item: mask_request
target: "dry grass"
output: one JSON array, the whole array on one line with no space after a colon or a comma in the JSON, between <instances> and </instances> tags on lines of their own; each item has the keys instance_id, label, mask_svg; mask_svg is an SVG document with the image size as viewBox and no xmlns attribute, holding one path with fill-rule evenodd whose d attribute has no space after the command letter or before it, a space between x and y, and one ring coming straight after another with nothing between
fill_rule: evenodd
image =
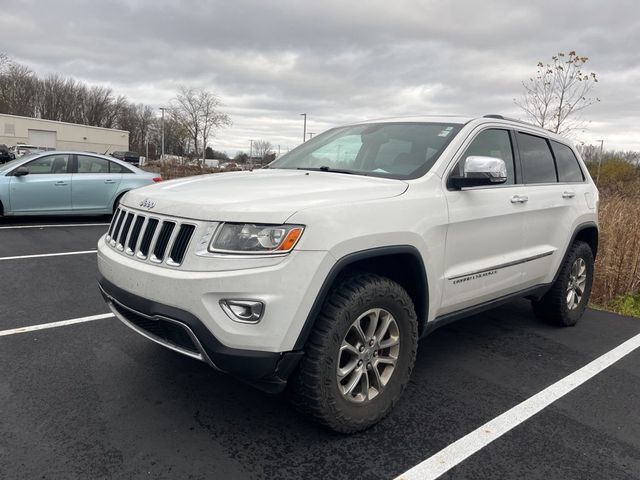
<instances>
[{"instance_id":1,"label":"dry grass","mask_svg":"<svg viewBox=\"0 0 640 480\"><path fill-rule=\"evenodd\" d=\"M640 198L626 197L616 195L610 197L606 196L602 198L599 212L600 226L600 244L596 266L596 272L592 296L592 301L601 305L607 305L622 295L640 293Z\"/></svg>"},{"instance_id":2,"label":"dry grass","mask_svg":"<svg viewBox=\"0 0 640 480\"><path fill-rule=\"evenodd\" d=\"M598 184L601 197L599 216L600 228L599 248L593 290L591 299L593 303L621 313L630 314L640 294L640 171L629 163L621 161L611 161L603 165ZM597 177L597 168L592 166L591 171L593 178Z\"/></svg>"},{"instance_id":3,"label":"dry grass","mask_svg":"<svg viewBox=\"0 0 640 480\"><path fill-rule=\"evenodd\" d=\"M164 180L168 180L190 176L208 174L213 173L217 173L221 171L219 168L201 167L197 165L184 165L174 161L161 162L152 162L144 167L145 170L154 172L160 174Z\"/></svg>"}]
</instances>

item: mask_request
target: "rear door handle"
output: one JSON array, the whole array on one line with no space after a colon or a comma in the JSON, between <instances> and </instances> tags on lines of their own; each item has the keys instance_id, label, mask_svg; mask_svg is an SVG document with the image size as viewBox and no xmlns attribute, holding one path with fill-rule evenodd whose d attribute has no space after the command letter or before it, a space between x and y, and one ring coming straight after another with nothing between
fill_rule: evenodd
<instances>
[{"instance_id":1,"label":"rear door handle","mask_svg":"<svg viewBox=\"0 0 640 480\"><path fill-rule=\"evenodd\" d=\"M114 184L115 182L115 181L111 179L108 179L103 182L106 184Z\"/></svg>"},{"instance_id":2,"label":"rear door handle","mask_svg":"<svg viewBox=\"0 0 640 480\"><path fill-rule=\"evenodd\" d=\"M67 185L67 182L63 181L57 181L59 182L55 182L55 186L63 186Z\"/></svg>"},{"instance_id":3,"label":"rear door handle","mask_svg":"<svg viewBox=\"0 0 640 480\"><path fill-rule=\"evenodd\" d=\"M569 199L575 197L575 192L573 191L564 191L562 194L562 198Z\"/></svg>"},{"instance_id":4,"label":"rear door handle","mask_svg":"<svg viewBox=\"0 0 640 480\"><path fill-rule=\"evenodd\" d=\"M511 198L511 203L526 203L528 200L528 196L520 195L513 195Z\"/></svg>"}]
</instances>

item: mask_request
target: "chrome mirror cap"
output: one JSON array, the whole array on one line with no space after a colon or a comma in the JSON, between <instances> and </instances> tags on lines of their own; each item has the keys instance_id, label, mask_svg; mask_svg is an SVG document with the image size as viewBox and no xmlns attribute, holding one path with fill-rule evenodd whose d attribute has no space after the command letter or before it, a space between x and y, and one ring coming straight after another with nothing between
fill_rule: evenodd
<instances>
[{"instance_id":1,"label":"chrome mirror cap","mask_svg":"<svg viewBox=\"0 0 640 480\"><path fill-rule=\"evenodd\" d=\"M470 156L466 158L464 165L464 178L486 178L492 183L504 183L507 179L507 171L505 161L498 158L485 156Z\"/></svg>"}]
</instances>

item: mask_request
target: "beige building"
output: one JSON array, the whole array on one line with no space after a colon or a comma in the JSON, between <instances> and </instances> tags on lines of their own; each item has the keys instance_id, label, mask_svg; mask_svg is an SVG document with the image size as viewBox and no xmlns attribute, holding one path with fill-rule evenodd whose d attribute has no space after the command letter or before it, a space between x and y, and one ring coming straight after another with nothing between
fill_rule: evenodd
<instances>
[{"instance_id":1,"label":"beige building","mask_svg":"<svg viewBox=\"0 0 640 480\"><path fill-rule=\"evenodd\" d=\"M19 116L0 114L0 144L11 146L21 143L48 149L85 151L105 154L117 151L127 151L129 147L129 131L111 129Z\"/></svg>"}]
</instances>

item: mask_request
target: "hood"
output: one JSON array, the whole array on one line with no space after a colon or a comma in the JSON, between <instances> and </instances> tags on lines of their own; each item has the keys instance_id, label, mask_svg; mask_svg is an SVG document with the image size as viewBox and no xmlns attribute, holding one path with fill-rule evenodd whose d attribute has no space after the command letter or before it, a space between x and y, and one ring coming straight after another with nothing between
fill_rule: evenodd
<instances>
[{"instance_id":1,"label":"hood","mask_svg":"<svg viewBox=\"0 0 640 480\"><path fill-rule=\"evenodd\" d=\"M151 212L198 220L274 223L283 223L294 213L304 209L334 205L343 205L356 202L397 196L406 191L408 183L398 180L325 172L286 170L256 170L213 174L167 181L134 190L128 193L122 201L125 206L141 209L140 203L146 200L155 203Z\"/></svg>"}]
</instances>

